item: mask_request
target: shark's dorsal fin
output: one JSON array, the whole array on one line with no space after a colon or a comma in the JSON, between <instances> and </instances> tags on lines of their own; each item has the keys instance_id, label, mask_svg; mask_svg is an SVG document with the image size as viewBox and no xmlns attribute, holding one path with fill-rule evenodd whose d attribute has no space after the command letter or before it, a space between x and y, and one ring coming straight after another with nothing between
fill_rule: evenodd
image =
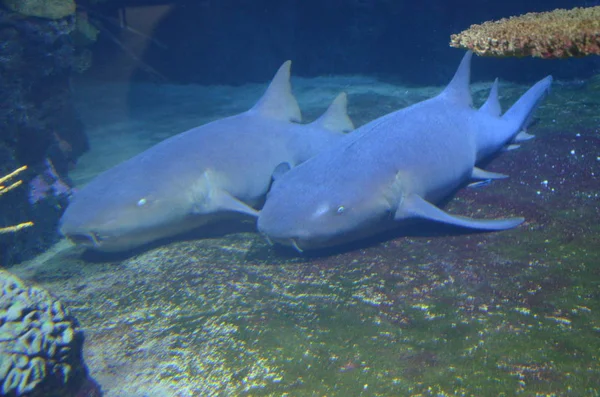
<instances>
[{"instance_id":1,"label":"shark's dorsal fin","mask_svg":"<svg viewBox=\"0 0 600 397\"><path fill-rule=\"evenodd\" d=\"M501 113L501 108L500 103L498 97L498 79L496 78L492 86L488 97L485 103L480 107L479 111L485 113L495 117L499 117Z\"/></svg>"},{"instance_id":2,"label":"shark's dorsal fin","mask_svg":"<svg viewBox=\"0 0 600 397\"><path fill-rule=\"evenodd\" d=\"M347 113L347 94L343 91L334 100L324 114L312 123L310 124L317 126L336 132L349 132L355 129L354 125Z\"/></svg>"},{"instance_id":3,"label":"shark's dorsal fin","mask_svg":"<svg viewBox=\"0 0 600 397\"><path fill-rule=\"evenodd\" d=\"M449 84L442 92L439 96L455 103L467 106L472 106L472 99L469 86L470 80L470 67L471 59L473 54L472 51L467 51L462 60L454 76Z\"/></svg>"},{"instance_id":4,"label":"shark's dorsal fin","mask_svg":"<svg viewBox=\"0 0 600 397\"><path fill-rule=\"evenodd\" d=\"M264 117L281 120L299 122L301 121L301 112L298 104L292 93L290 78L291 61L287 60L278 70L264 94L251 110L251 112L255 112Z\"/></svg>"}]
</instances>

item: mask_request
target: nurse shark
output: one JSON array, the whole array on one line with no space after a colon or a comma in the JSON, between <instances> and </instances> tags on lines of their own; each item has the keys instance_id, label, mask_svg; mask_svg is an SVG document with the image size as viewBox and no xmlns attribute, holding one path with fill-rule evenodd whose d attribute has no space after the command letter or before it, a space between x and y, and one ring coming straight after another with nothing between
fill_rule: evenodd
<instances>
[{"instance_id":1,"label":"nurse shark","mask_svg":"<svg viewBox=\"0 0 600 397\"><path fill-rule=\"evenodd\" d=\"M405 220L421 218L466 228L485 230L501 230L515 227L524 221L523 217L492 220L473 219L447 213L434 205L449 196L471 179L499 179L507 176L482 170L475 165L503 150L515 148L514 143L533 137L524 132L537 106L549 91L553 77L549 76L534 85L502 116L498 99L496 81L485 104L478 110L473 108L469 87L471 52L467 52L448 86L437 96L381 117L362 126L313 158L276 179L259 216L257 229L271 241L293 246L299 251L344 243L400 226Z\"/></svg>"},{"instance_id":2,"label":"nurse shark","mask_svg":"<svg viewBox=\"0 0 600 397\"><path fill-rule=\"evenodd\" d=\"M99 251L120 251L130 249L161 238L175 235L232 215L257 217L255 206L261 205L272 181L272 174L280 163L297 166L341 138L354 127L346 112L346 94L340 94L320 118L309 124L298 124L301 120L300 108L291 91L290 76L291 61L287 61L281 66L264 94L253 108L243 113L211 122L171 137L126 161L102 173L76 193L60 221L60 232L73 242Z\"/></svg>"}]
</instances>

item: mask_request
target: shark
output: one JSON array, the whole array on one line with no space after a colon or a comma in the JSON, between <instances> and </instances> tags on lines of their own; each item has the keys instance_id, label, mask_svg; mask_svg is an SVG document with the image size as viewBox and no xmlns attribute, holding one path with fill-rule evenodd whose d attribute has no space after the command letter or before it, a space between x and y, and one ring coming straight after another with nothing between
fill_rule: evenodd
<instances>
[{"instance_id":1,"label":"shark","mask_svg":"<svg viewBox=\"0 0 600 397\"><path fill-rule=\"evenodd\" d=\"M277 165L297 166L340 139L355 127L347 114L347 97L345 93L339 94L323 115L311 123L301 124L301 111L292 91L290 80L291 61L286 61L279 69L263 95L253 107L246 112L211 122L173 136L100 174L74 194L59 223L59 231L74 243L94 250L110 252L123 251L138 247L162 238L173 236L222 219L257 217L257 207L263 203L274 173L280 173Z\"/></svg>"},{"instance_id":2,"label":"shark","mask_svg":"<svg viewBox=\"0 0 600 397\"><path fill-rule=\"evenodd\" d=\"M257 230L271 242L295 247L299 251L333 246L346 243L408 224L417 219L439 222L465 228L492 231L514 228L525 220L520 217L485 220L453 215L435 205L445 201L469 181L502 179L507 175L487 171L476 166L502 151L515 149L517 143L533 137L525 132L534 111L549 91L553 77L548 76L531 87L503 115L498 98L498 80L494 82L486 102L478 109L473 108L469 85L472 53L467 51L449 85L437 96L385 115L358 128L330 147L304 163L283 173L276 178L258 217Z\"/></svg>"}]
</instances>

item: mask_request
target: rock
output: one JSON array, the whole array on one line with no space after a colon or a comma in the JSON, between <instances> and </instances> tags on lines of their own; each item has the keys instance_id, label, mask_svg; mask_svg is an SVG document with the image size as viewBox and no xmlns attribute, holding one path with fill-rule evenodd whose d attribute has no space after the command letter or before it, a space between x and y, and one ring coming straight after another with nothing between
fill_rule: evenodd
<instances>
[{"instance_id":1,"label":"rock","mask_svg":"<svg viewBox=\"0 0 600 397\"><path fill-rule=\"evenodd\" d=\"M76 7L75 0L2 0L4 6L13 11L26 16L31 16L50 19L60 19L68 16L74 14Z\"/></svg>"}]
</instances>

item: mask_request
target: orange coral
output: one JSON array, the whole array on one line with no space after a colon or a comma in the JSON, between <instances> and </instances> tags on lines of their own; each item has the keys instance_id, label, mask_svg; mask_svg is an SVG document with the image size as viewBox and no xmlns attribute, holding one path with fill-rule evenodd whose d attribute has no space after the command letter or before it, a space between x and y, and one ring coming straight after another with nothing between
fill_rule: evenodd
<instances>
[{"instance_id":1,"label":"orange coral","mask_svg":"<svg viewBox=\"0 0 600 397\"><path fill-rule=\"evenodd\" d=\"M580 57L593 54L600 55L600 6L595 7L575 8L570 10L558 9L548 12L530 13L472 26L463 32L451 36L450 46L460 48L469 49L479 55L500 57L515 56L519 57L530 56L548 59L575 57Z\"/></svg>"}]
</instances>

